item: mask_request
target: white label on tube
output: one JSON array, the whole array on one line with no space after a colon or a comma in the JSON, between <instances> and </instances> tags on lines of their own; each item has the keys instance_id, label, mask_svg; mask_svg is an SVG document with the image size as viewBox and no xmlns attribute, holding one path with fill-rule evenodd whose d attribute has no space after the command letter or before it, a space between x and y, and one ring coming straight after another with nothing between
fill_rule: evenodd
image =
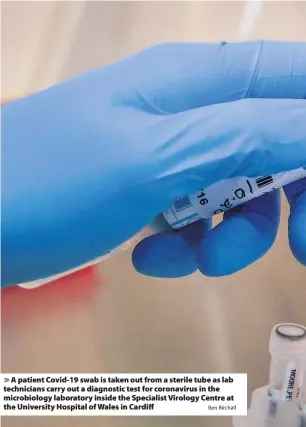
<instances>
[{"instance_id":1,"label":"white label on tube","mask_svg":"<svg viewBox=\"0 0 306 427\"><path fill-rule=\"evenodd\" d=\"M287 367L286 371L283 385L282 389L282 393L281 400L289 402L291 402L295 399L294 393L296 388L296 384L298 379L298 370L295 362L290 362Z\"/></svg>"},{"instance_id":2,"label":"white label on tube","mask_svg":"<svg viewBox=\"0 0 306 427\"><path fill-rule=\"evenodd\" d=\"M201 218L208 219L218 214L223 213L231 209L255 198L270 192L290 183L306 177L306 167L292 171L271 175L264 176L257 178L236 178L219 182L194 194L177 199L169 209L164 214L165 218L174 229L178 229L196 221Z\"/></svg>"}]
</instances>

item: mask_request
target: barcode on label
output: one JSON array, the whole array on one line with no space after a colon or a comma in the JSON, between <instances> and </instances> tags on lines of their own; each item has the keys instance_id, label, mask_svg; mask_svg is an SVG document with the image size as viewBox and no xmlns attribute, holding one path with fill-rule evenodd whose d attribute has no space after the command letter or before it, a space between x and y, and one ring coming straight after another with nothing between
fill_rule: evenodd
<instances>
[{"instance_id":1,"label":"barcode on label","mask_svg":"<svg viewBox=\"0 0 306 427\"><path fill-rule=\"evenodd\" d=\"M260 188L261 188L268 185L273 184L273 179L271 175L270 176L266 176L256 179L256 183L259 189Z\"/></svg>"}]
</instances>

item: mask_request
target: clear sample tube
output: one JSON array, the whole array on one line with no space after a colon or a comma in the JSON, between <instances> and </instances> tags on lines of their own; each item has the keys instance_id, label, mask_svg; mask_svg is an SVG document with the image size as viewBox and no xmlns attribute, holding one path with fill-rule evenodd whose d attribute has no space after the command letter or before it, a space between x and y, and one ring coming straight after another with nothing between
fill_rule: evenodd
<instances>
[{"instance_id":1,"label":"clear sample tube","mask_svg":"<svg viewBox=\"0 0 306 427\"><path fill-rule=\"evenodd\" d=\"M275 326L272 332L270 340L270 348L271 360L269 378L268 394L269 398L269 409L267 414L265 427L275 427L280 423L279 419L285 418L281 416L280 411L287 414L292 408L295 404L297 406L301 396L301 389L304 372L304 361L306 350L306 328L300 325L288 323L283 323ZM287 413L284 404L291 404L288 408Z\"/></svg>"},{"instance_id":2,"label":"clear sample tube","mask_svg":"<svg viewBox=\"0 0 306 427\"><path fill-rule=\"evenodd\" d=\"M271 359L269 381L269 396L273 399L289 402L296 401L300 399L304 370L304 362L306 350L306 329L304 326L288 323L283 323L275 326L272 332L270 342L270 349Z\"/></svg>"},{"instance_id":3,"label":"clear sample tube","mask_svg":"<svg viewBox=\"0 0 306 427\"><path fill-rule=\"evenodd\" d=\"M174 201L170 208L164 213L164 217L173 229L178 229L190 224L201 219L208 219L218 214L223 213L235 207L262 195L275 190L295 181L306 177L306 167L292 171L255 178L236 178L219 182L194 194L184 196Z\"/></svg>"},{"instance_id":4,"label":"clear sample tube","mask_svg":"<svg viewBox=\"0 0 306 427\"><path fill-rule=\"evenodd\" d=\"M174 201L168 210L163 213L164 220L164 225L156 227L153 223L149 226L150 234L166 230L168 226L172 230L180 229L203 218L207 219L213 216L227 211L248 201L279 188L290 183L306 177L306 167L298 169L288 172L254 178L248 178L242 177L219 182L205 189L200 190L198 193L184 196ZM31 289L43 285L66 275L102 261L114 255L123 251L138 239L139 235L122 245L94 260L73 270L54 276L18 285L24 288Z\"/></svg>"},{"instance_id":5,"label":"clear sample tube","mask_svg":"<svg viewBox=\"0 0 306 427\"><path fill-rule=\"evenodd\" d=\"M234 417L233 422L233 427L306 427L306 327L297 324L289 323L282 323L275 326L272 331L270 339L270 351L271 357L269 377L269 384L253 391L251 402L247 417Z\"/></svg>"}]
</instances>

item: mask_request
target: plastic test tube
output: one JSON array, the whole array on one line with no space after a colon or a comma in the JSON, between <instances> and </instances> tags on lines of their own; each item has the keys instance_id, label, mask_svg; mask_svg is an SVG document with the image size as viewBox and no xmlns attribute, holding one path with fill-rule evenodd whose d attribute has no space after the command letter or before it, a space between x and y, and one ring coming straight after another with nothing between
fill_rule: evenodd
<instances>
[{"instance_id":1,"label":"plastic test tube","mask_svg":"<svg viewBox=\"0 0 306 427\"><path fill-rule=\"evenodd\" d=\"M288 184L306 177L306 167L292 171L255 178L250 178L242 177L219 182L209 187L189 196L184 196L176 200L167 211L163 214L166 220L173 229L178 229L201 219L208 219L216 215L227 211L248 201L267 193L282 187Z\"/></svg>"},{"instance_id":2,"label":"plastic test tube","mask_svg":"<svg viewBox=\"0 0 306 427\"><path fill-rule=\"evenodd\" d=\"M283 323L275 326L272 331L270 341L270 350L271 358L269 378L269 385L253 391L251 404L247 417L235 417L233 421L235 427L304 427L304 411L306 401L306 382L303 383L304 374L304 369L306 354L306 327L300 325L289 323ZM302 397L301 390L303 384L303 389L304 397ZM304 403L304 405L298 403Z\"/></svg>"},{"instance_id":3,"label":"plastic test tube","mask_svg":"<svg viewBox=\"0 0 306 427\"><path fill-rule=\"evenodd\" d=\"M271 357L269 385L269 395L272 400L279 400L289 402L298 401L300 397L304 371L304 362L306 351L306 329L304 326L288 323L284 323L275 326L272 332L270 342L270 351Z\"/></svg>"},{"instance_id":4,"label":"plastic test tube","mask_svg":"<svg viewBox=\"0 0 306 427\"><path fill-rule=\"evenodd\" d=\"M170 226L170 229L176 230L195 222L203 218L207 219L213 216L227 211L248 201L279 188L290 183L306 177L306 167L288 172L254 178L241 177L219 182L194 194L184 196L175 200L169 209L163 213L164 223L156 227L152 225L149 228L151 234L164 230ZM18 285L24 288L29 289L37 287L63 276L95 264L116 254L123 251L140 236L134 238L97 259L68 272L64 272L58 275Z\"/></svg>"},{"instance_id":5,"label":"plastic test tube","mask_svg":"<svg viewBox=\"0 0 306 427\"><path fill-rule=\"evenodd\" d=\"M281 426L285 417L291 419L293 427L295 420L296 408L301 398L301 390L304 373L304 362L306 351L306 329L304 326L288 323L284 323L275 326L272 332L270 342L270 350L271 358L268 393L269 399L269 409L266 420L266 426ZM284 404L291 404L288 406Z\"/></svg>"}]
</instances>

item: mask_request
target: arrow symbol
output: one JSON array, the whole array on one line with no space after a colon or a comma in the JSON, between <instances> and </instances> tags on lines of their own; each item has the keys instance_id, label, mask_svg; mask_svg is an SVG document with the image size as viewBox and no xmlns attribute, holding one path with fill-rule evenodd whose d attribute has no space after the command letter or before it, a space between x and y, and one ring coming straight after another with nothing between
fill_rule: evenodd
<instances>
[{"instance_id":1,"label":"arrow symbol","mask_svg":"<svg viewBox=\"0 0 306 427\"><path fill-rule=\"evenodd\" d=\"M9 382L10 381L9 378L4 378L4 382Z\"/></svg>"}]
</instances>

